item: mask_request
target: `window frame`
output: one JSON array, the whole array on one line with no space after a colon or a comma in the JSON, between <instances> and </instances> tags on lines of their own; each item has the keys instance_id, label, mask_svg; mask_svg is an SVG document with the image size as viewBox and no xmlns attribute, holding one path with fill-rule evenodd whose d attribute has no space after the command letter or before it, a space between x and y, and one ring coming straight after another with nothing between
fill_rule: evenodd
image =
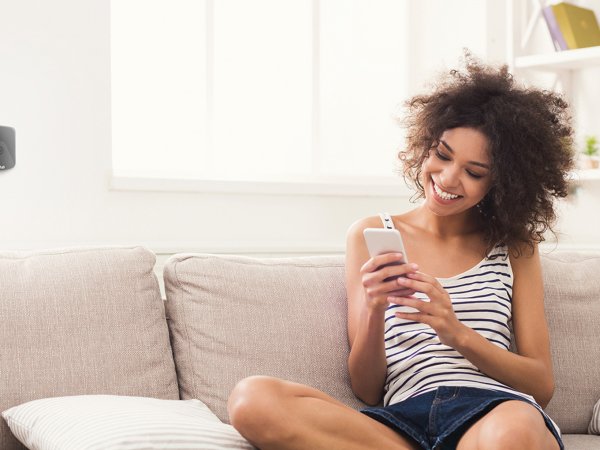
<instances>
[{"instance_id":1,"label":"window frame","mask_svg":"<svg viewBox=\"0 0 600 450\"><path fill-rule=\"evenodd\" d=\"M364 175L322 175L316 170L320 165L321 154L319 150L321 129L320 122L320 25L320 10L319 5L322 0L312 0L312 134L311 138L312 144L310 151L313 170L312 174L300 177L285 176L278 179L273 177L250 181L244 180L211 179L202 177L194 178L142 175L116 171L113 165L113 149L111 145L108 187L110 191L192 192L200 193L229 194L300 195L398 197L409 197L415 193L404 181L401 175L393 176L393 168L390 162L390 176ZM206 0L207 92L207 113L210 121L214 106L214 98L212 94L214 58L213 45L214 23L214 0ZM211 142L211 130L209 125L207 140Z\"/></svg>"}]
</instances>

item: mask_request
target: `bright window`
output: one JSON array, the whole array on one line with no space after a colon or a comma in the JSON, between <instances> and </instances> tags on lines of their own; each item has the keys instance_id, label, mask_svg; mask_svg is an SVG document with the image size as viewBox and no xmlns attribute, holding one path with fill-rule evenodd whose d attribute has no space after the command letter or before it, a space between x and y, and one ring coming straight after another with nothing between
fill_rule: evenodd
<instances>
[{"instance_id":1,"label":"bright window","mask_svg":"<svg viewBox=\"0 0 600 450\"><path fill-rule=\"evenodd\" d=\"M111 38L113 171L115 176L244 181L313 180L336 177L394 176L395 155L402 142L402 131L393 118L408 91L408 63L407 2L392 0L119 0L111 2Z\"/></svg>"}]
</instances>

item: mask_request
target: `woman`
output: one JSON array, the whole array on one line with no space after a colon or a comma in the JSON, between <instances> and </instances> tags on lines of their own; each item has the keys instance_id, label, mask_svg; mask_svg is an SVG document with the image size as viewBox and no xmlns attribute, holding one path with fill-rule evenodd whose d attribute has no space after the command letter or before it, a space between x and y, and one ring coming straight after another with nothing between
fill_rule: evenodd
<instances>
[{"instance_id":1,"label":"woman","mask_svg":"<svg viewBox=\"0 0 600 450\"><path fill-rule=\"evenodd\" d=\"M566 196L568 171L572 168L572 135L566 103L554 93L516 86L506 67L497 69L483 65L467 55L465 72L455 71L441 79L430 94L415 97L407 103L407 149L400 154L405 177L412 182L423 201L417 208L401 215L365 218L353 224L348 231L346 261L350 350L349 371L354 394L372 407L359 412L310 387L268 377L253 377L240 382L230 396L229 411L232 424L250 441L262 449L564 449L558 428L542 410L550 401L554 389L547 328L544 315L542 279L537 245L554 220L553 199ZM401 231L410 264L398 264L405 255L391 254L369 257L362 233L365 228L386 226ZM511 330L517 352L511 352Z\"/></svg>"}]
</instances>

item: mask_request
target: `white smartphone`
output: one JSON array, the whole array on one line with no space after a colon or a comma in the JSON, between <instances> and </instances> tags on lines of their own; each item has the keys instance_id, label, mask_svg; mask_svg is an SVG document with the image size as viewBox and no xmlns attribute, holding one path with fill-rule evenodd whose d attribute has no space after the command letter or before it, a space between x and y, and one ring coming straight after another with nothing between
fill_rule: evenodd
<instances>
[{"instance_id":1,"label":"white smartphone","mask_svg":"<svg viewBox=\"0 0 600 450\"><path fill-rule=\"evenodd\" d=\"M408 261L400 233L397 229L375 228L365 228L363 233L370 256L373 257L383 254L390 253L402 253L403 257L403 263L407 263Z\"/></svg>"},{"instance_id":2,"label":"white smartphone","mask_svg":"<svg viewBox=\"0 0 600 450\"><path fill-rule=\"evenodd\" d=\"M370 256L373 257L383 254L390 253L402 253L403 257L400 261L384 265L380 267L383 267L390 265L398 265L404 263L408 263L408 261L400 233L397 229L373 228L365 228L363 233ZM400 276L392 276L383 280L387 282L398 278Z\"/></svg>"}]
</instances>

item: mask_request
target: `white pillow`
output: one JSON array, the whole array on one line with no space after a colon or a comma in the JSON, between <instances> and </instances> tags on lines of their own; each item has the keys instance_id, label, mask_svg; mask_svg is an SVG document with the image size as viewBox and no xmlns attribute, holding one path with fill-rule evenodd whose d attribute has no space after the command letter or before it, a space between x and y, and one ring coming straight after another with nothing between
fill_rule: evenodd
<instances>
[{"instance_id":1,"label":"white pillow","mask_svg":"<svg viewBox=\"0 0 600 450\"><path fill-rule=\"evenodd\" d=\"M2 414L15 437L31 450L59 450L125 449L129 450L144 449L254 449L231 425L223 423L199 400L164 400L151 398L102 395L82 395L41 399L28 402L5 410Z\"/></svg>"},{"instance_id":2,"label":"white pillow","mask_svg":"<svg viewBox=\"0 0 600 450\"><path fill-rule=\"evenodd\" d=\"M588 433L591 434L600 435L600 399L595 405L593 409L592 419L591 420L588 429Z\"/></svg>"}]
</instances>

